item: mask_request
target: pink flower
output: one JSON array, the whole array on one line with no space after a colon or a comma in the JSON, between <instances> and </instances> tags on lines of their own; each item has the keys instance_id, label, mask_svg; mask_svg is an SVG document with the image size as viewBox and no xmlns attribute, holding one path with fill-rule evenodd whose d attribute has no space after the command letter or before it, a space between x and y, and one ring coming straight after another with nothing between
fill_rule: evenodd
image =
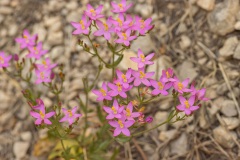
<instances>
[{"instance_id":1,"label":"pink flower","mask_svg":"<svg viewBox=\"0 0 240 160\"><path fill-rule=\"evenodd\" d=\"M161 80L157 81L153 80L150 80L151 84L154 88L154 89L151 94L154 95L156 95L161 94L165 96L169 94L168 93L166 90L169 90L167 89L171 88L172 84L163 82Z\"/></svg>"},{"instance_id":2,"label":"pink flower","mask_svg":"<svg viewBox=\"0 0 240 160\"><path fill-rule=\"evenodd\" d=\"M195 97L196 96L191 96L187 101L184 97L180 96L179 95L179 99L181 104L176 107L179 111L184 111L186 115L190 115L192 112L193 111L197 110L199 107L200 106L192 106L194 105Z\"/></svg>"},{"instance_id":3,"label":"pink flower","mask_svg":"<svg viewBox=\"0 0 240 160\"><path fill-rule=\"evenodd\" d=\"M135 62L138 63L138 68L142 68L146 65L150 65L155 64L151 61L150 60L154 55L154 53L152 53L148 55L147 54L146 58L141 49L138 49L138 57L131 57L130 59Z\"/></svg>"},{"instance_id":4,"label":"pink flower","mask_svg":"<svg viewBox=\"0 0 240 160\"><path fill-rule=\"evenodd\" d=\"M128 18L125 22L125 20L124 16L121 12L118 16L118 18L116 20L111 17L109 17L109 20L114 24L115 28L115 32L125 31L125 30L129 28L129 24L131 23L131 19Z\"/></svg>"},{"instance_id":5,"label":"pink flower","mask_svg":"<svg viewBox=\"0 0 240 160\"><path fill-rule=\"evenodd\" d=\"M148 116L147 118L146 116L145 122L150 123L152 123L153 119L153 117L152 116Z\"/></svg>"},{"instance_id":6,"label":"pink flower","mask_svg":"<svg viewBox=\"0 0 240 160\"><path fill-rule=\"evenodd\" d=\"M51 117L56 114L55 113L54 111L53 111L46 114L45 113L45 108L44 110L40 110L39 113L32 111L30 111L30 115L35 118L36 118L35 124L38 125L42 124L43 123L48 124L46 125L50 125L53 123L48 119Z\"/></svg>"},{"instance_id":7,"label":"pink flower","mask_svg":"<svg viewBox=\"0 0 240 160\"><path fill-rule=\"evenodd\" d=\"M118 100L114 100L113 105L111 108L109 107L104 106L103 109L106 110L104 111L108 113L108 117L107 115L106 119L121 118L122 116L121 114L124 108L125 107L120 107L117 101Z\"/></svg>"},{"instance_id":8,"label":"pink flower","mask_svg":"<svg viewBox=\"0 0 240 160\"><path fill-rule=\"evenodd\" d=\"M112 100L112 98L113 97L109 96L108 88L107 90L107 84L104 82L103 81L102 88L101 86L100 90L92 90L93 93L98 96L97 101L103 101L104 99L108 100Z\"/></svg>"},{"instance_id":9,"label":"pink flower","mask_svg":"<svg viewBox=\"0 0 240 160\"><path fill-rule=\"evenodd\" d=\"M152 29L153 26L151 25L150 24L152 20L151 18L146 19L145 21L141 18L137 16L136 15L136 19L135 30L139 31L140 34L143 35L151 29Z\"/></svg>"},{"instance_id":10,"label":"pink flower","mask_svg":"<svg viewBox=\"0 0 240 160\"><path fill-rule=\"evenodd\" d=\"M100 36L104 35L105 39L110 40L111 36L111 33L115 31L114 30L112 27L112 24L110 20L108 19L106 23L102 22L97 20L96 23L98 26L99 28L100 29L95 32L94 33L95 36Z\"/></svg>"},{"instance_id":11,"label":"pink flower","mask_svg":"<svg viewBox=\"0 0 240 160\"><path fill-rule=\"evenodd\" d=\"M38 70L49 70L57 66L56 62L55 64L51 64L50 60L51 59L47 58L41 62L43 63L41 64L36 64Z\"/></svg>"},{"instance_id":12,"label":"pink flower","mask_svg":"<svg viewBox=\"0 0 240 160\"><path fill-rule=\"evenodd\" d=\"M35 40L36 41L38 36L36 35L38 34L36 34L32 36L29 34L28 30L24 30L23 33L22 37L24 38L16 38L15 41L20 44L20 47L21 49L26 48L32 46L36 45L35 44Z\"/></svg>"},{"instance_id":13,"label":"pink flower","mask_svg":"<svg viewBox=\"0 0 240 160\"><path fill-rule=\"evenodd\" d=\"M154 74L154 72L150 72L146 73L144 72L144 68L139 68L138 71L135 71L132 73L135 78L134 82L134 86L138 86L142 83L147 86L151 86L151 84L148 79L152 77Z\"/></svg>"},{"instance_id":14,"label":"pink flower","mask_svg":"<svg viewBox=\"0 0 240 160\"><path fill-rule=\"evenodd\" d=\"M113 8L112 12L117 13L122 13L127 11L132 5L132 3L131 3L128 5L126 4L126 0L122 0L121 3L118 4L114 2L111 2L111 4Z\"/></svg>"},{"instance_id":15,"label":"pink flower","mask_svg":"<svg viewBox=\"0 0 240 160\"><path fill-rule=\"evenodd\" d=\"M40 42L36 45L38 46L29 46L28 48L30 52L27 56L29 58L33 58L31 57L38 59L40 59L42 55L46 54L48 51L47 50L43 50L42 46L42 42Z\"/></svg>"},{"instance_id":16,"label":"pink flower","mask_svg":"<svg viewBox=\"0 0 240 160\"><path fill-rule=\"evenodd\" d=\"M9 66L9 61L11 60L12 56L13 55L6 56L4 52L0 52L0 68L7 67Z\"/></svg>"},{"instance_id":17,"label":"pink flower","mask_svg":"<svg viewBox=\"0 0 240 160\"><path fill-rule=\"evenodd\" d=\"M191 93L191 94L196 96L196 100L206 101L210 100L209 99L205 97L206 90L207 89L203 88L199 90L196 89L193 84L192 84L190 88L192 90Z\"/></svg>"},{"instance_id":18,"label":"pink flower","mask_svg":"<svg viewBox=\"0 0 240 160\"><path fill-rule=\"evenodd\" d=\"M87 34L85 35L89 34L89 27L91 24L91 20L89 21L88 22L85 14L81 17L83 18L78 22L71 22L71 25L76 29L72 34L76 35L83 34Z\"/></svg>"},{"instance_id":19,"label":"pink flower","mask_svg":"<svg viewBox=\"0 0 240 160\"><path fill-rule=\"evenodd\" d=\"M62 110L65 115L61 120L58 121L61 122L68 121L69 125L72 125L77 118L83 116L81 114L77 114L76 112L77 110L77 106L75 106L72 110L68 110L64 108L62 108Z\"/></svg>"},{"instance_id":20,"label":"pink flower","mask_svg":"<svg viewBox=\"0 0 240 160\"><path fill-rule=\"evenodd\" d=\"M162 70L162 74L160 79L162 80L160 81L167 82L172 81L173 74L173 70L170 68L166 69L168 70Z\"/></svg>"},{"instance_id":21,"label":"pink flower","mask_svg":"<svg viewBox=\"0 0 240 160\"><path fill-rule=\"evenodd\" d=\"M177 92L178 91L181 95L183 92L191 92L191 89L187 89L186 87L187 87L189 82L189 78L186 79L182 82L179 81L177 77L175 77L175 78L171 80L174 82L173 86Z\"/></svg>"},{"instance_id":22,"label":"pink flower","mask_svg":"<svg viewBox=\"0 0 240 160\"><path fill-rule=\"evenodd\" d=\"M135 122L136 121L131 120L127 120L127 122L125 118L122 118L117 121L110 121L108 122L111 126L115 128L113 136L117 136L121 133L122 133L127 136L130 136L130 132L128 128L132 126Z\"/></svg>"},{"instance_id":23,"label":"pink flower","mask_svg":"<svg viewBox=\"0 0 240 160\"><path fill-rule=\"evenodd\" d=\"M129 68L126 73L127 74L123 74L120 70L116 70L117 78L118 76L118 81L120 81L122 85L125 89L128 89L129 88L129 84L134 80L134 77L131 77L132 70ZM117 81L116 82L117 84Z\"/></svg>"},{"instance_id":24,"label":"pink flower","mask_svg":"<svg viewBox=\"0 0 240 160\"><path fill-rule=\"evenodd\" d=\"M133 22L135 22L131 15L126 15L126 19L124 28L127 29L134 30L135 28L135 23Z\"/></svg>"},{"instance_id":25,"label":"pink flower","mask_svg":"<svg viewBox=\"0 0 240 160\"><path fill-rule=\"evenodd\" d=\"M45 110L44 101L43 103L42 99L36 99L37 105L32 107L33 109L37 110L41 110L41 111Z\"/></svg>"},{"instance_id":26,"label":"pink flower","mask_svg":"<svg viewBox=\"0 0 240 160\"><path fill-rule=\"evenodd\" d=\"M35 69L36 77L37 75L37 80L35 82L36 84L43 83L43 82L47 83L51 82L50 75L51 77L51 70L41 70Z\"/></svg>"},{"instance_id":27,"label":"pink flower","mask_svg":"<svg viewBox=\"0 0 240 160\"><path fill-rule=\"evenodd\" d=\"M126 117L127 120L133 120L136 121L133 119L140 116L140 112L133 112L133 106L131 101L127 106L125 110L123 112Z\"/></svg>"},{"instance_id":28,"label":"pink flower","mask_svg":"<svg viewBox=\"0 0 240 160\"><path fill-rule=\"evenodd\" d=\"M101 14L101 13L103 6L104 5L101 5L95 9L89 4L87 4L87 11L86 9L85 13L90 19L95 20L99 19L100 18L104 17L105 16Z\"/></svg>"},{"instance_id":29,"label":"pink flower","mask_svg":"<svg viewBox=\"0 0 240 160\"><path fill-rule=\"evenodd\" d=\"M119 37L120 38L114 41L117 43L122 43L126 46L129 46L130 45L130 41L134 40L134 38L135 40L137 36L131 36L131 30L129 29L125 32L118 32L117 34Z\"/></svg>"},{"instance_id":30,"label":"pink flower","mask_svg":"<svg viewBox=\"0 0 240 160\"><path fill-rule=\"evenodd\" d=\"M109 90L109 95L113 97L118 96L116 95L120 95L122 98L126 98L127 96L127 94L125 93L128 89L123 88L122 84L120 83L122 82L117 82L116 85L111 83L108 83L109 88L113 89L110 91Z\"/></svg>"}]
</instances>

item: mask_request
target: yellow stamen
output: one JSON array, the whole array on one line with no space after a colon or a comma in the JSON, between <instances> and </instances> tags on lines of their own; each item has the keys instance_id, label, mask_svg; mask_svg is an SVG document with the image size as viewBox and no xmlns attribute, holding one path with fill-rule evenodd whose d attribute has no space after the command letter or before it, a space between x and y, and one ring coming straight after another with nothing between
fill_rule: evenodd
<instances>
[{"instance_id":1,"label":"yellow stamen","mask_svg":"<svg viewBox=\"0 0 240 160\"><path fill-rule=\"evenodd\" d=\"M41 72L40 75L41 79L44 79L45 78L44 73L45 72Z\"/></svg>"},{"instance_id":2,"label":"yellow stamen","mask_svg":"<svg viewBox=\"0 0 240 160\"><path fill-rule=\"evenodd\" d=\"M124 126L121 120L118 120L118 125L119 123L120 128L124 128Z\"/></svg>"},{"instance_id":3,"label":"yellow stamen","mask_svg":"<svg viewBox=\"0 0 240 160\"><path fill-rule=\"evenodd\" d=\"M137 111L142 112L145 110L145 107L142 107Z\"/></svg>"},{"instance_id":4,"label":"yellow stamen","mask_svg":"<svg viewBox=\"0 0 240 160\"><path fill-rule=\"evenodd\" d=\"M185 101L184 103L186 107L187 108L191 107L190 106L188 101Z\"/></svg>"},{"instance_id":5,"label":"yellow stamen","mask_svg":"<svg viewBox=\"0 0 240 160\"><path fill-rule=\"evenodd\" d=\"M118 81L116 84L118 88L118 91L122 91L122 86Z\"/></svg>"},{"instance_id":6,"label":"yellow stamen","mask_svg":"<svg viewBox=\"0 0 240 160\"><path fill-rule=\"evenodd\" d=\"M42 62L42 63L45 67L46 68L47 67L47 63L44 59Z\"/></svg>"},{"instance_id":7,"label":"yellow stamen","mask_svg":"<svg viewBox=\"0 0 240 160\"><path fill-rule=\"evenodd\" d=\"M25 39L28 39L28 36L27 35L23 35L24 40Z\"/></svg>"},{"instance_id":8,"label":"yellow stamen","mask_svg":"<svg viewBox=\"0 0 240 160\"><path fill-rule=\"evenodd\" d=\"M123 32L122 35L124 38L124 40L127 40L127 36L125 32Z\"/></svg>"},{"instance_id":9,"label":"yellow stamen","mask_svg":"<svg viewBox=\"0 0 240 160\"><path fill-rule=\"evenodd\" d=\"M66 111L68 112L69 116L70 117L74 116L73 115L72 111L70 110Z\"/></svg>"},{"instance_id":10,"label":"yellow stamen","mask_svg":"<svg viewBox=\"0 0 240 160\"><path fill-rule=\"evenodd\" d=\"M128 82L127 81L126 75L122 74L121 76L124 82Z\"/></svg>"},{"instance_id":11,"label":"yellow stamen","mask_svg":"<svg viewBox=\"0 0 240 160\"><path fill-rule=\"evenodd\" d=\"M105 95L106 97L106 91L105 90L101 88L100 91L104 97Z\"/></svg>"},{"instance_id":12,"label":"yellow stamen","mask_svg":"<svg viewBox=\"0 0 240 160\"><path fill-rule=\"evenodd\" d=\"M183 85L181 82L178 82L178 89L181 90L182 90L184 86Z\"/></svg>"},{"instance_id":13,"label":"yellow stamen","mask_svg":"<svg viewBox=\"0 0 240 160\"><path fill-rule=\"evenodd\" d=\"M126 111L126 113L127 111L126 116L130 117L131 116L131 112L129 108L127 108Z\"/></svg>"},{"instance_id":14,"label":"yellow stamen","mask_svg":"<svg viewBox=\"0 0 240 160\"><path fill-rule=\"evenodd\" d=\"M119 18L117 18L117 22L119 23L119 26L122 26L123 24L122 20Z\"/></svg>"},{"instance_id":15,"label":"yellow stamen","mask_svg":"<svg viewBox=\"0 0 240 160\"><path fill-rule=\"evenodd\" d=\"M107 31L109 30L109 28L107 24L105 23L103 23L104 27L104 30Z\"/></svg>"},{"instance_id":16,"label":"yellow stamen","mask_svg":"<svg viewBox=\"0 0 240 160\"><path fill-rule=\"evenodd\" d=\"M145 58L144 54L140 54L141 61L144 62L145 62Z\"/></svg>"},{"instance_id":17,"label":"yellow stamen","mask_svg":"<svg viewBox=\"0 0 240 160\"><path fill-rule=\"evenodd\" d=\"M135 100L134 100L132 101L131 101L133 106L137 106L138 104L139 103Z\"/></svg>"},{"instance_id":18,"label":"yellow stamen","mask_svg":"<svg viewBox=\"0 0 240 160\"><path fill-rule=\"evenodd\" d=\"M0 63L3 64L4 64L4 59L1 55L0 57Z\"/></svg>"},{"instance_id":19,"label":"yellow stamen","mask_svg":"<svg viewBox=\"0 0 240 160\"><path fill-rule=\"evenodd\" d=\"M35 48L34 46L35 54L38 54L39 52L36 46Z\"/></svg>"},{"instance_id":20,"label":"yellow stamen","mask_svg":"<svg viewBox=\"0 0 240 160\"><path fill-rule=\"evenodd\" d=\"M112 108L111 108L114 114L117 114L117 111L115 107L113 105Z\"/></svg>"},{"instance_id":21,"label":"yellow stamen","mask_svg":"<svg viewBox=\"0 0 240 160\"><path fill-rule=\"evenodd\" d=\"M90 13L91 12L93 16L96 16L96 13L94 9L90 9Z\"/></svg>"},{"instance_id":22,"label":"yellow stamen","mask_svg":"<svg viewBox=\"0 0 240 160\"><path fill-rule=\"evenodd\" d=\"M45 115L41 110L39 113L42 119L44 119Z\"/></svg>"},{"instance_id":23,"label":"yellow stamen","mask_svg":"<svg viewBox=\"0 0 240 160\"><path fill-rule=\"evenodd\" d=\"M168 71L166 71L166 74L167 78L170 78L170 75Z\"/></svg>"},{"instance_id":24,"label":"yellow stamen","mask_svg":"<svg viewBox=\"0 0 240 160\"><path fill-rule=\"evenodd\" d=\"M123 11L123 5L121 3L119 4L118 5L121 11L122 9Z\"/></svg>"},{"instance_id":25,"label":"yellow stamen","mask_svg":"<svg viewBox=\"0 0 240 160\"><path fill-rule=\"evenodd\" d=\"M133 24L133 20L129 25L130 27L133 26L134 22Z\"/></svg>"},{"instance_id":26,"label":"yellow stamen","mask_svg":"<svg viewBox=\"0 0 240 160\"><path fill-rule=\"evenodd\" d=\"M82 20L81 19L79 23L81 24L81 28L84 29L85 29L84 21Z\"/></svg>"},{"instance_id":27,"label":"yellow stamen","mask_svg":"<svg viewBox=\"0 0 240 160\"><path fill-rule=\"evenodd\" d=\"M142 29L146 27L145 26L144 20L140 19L142 20L139 20L141 24L140 28Z\"/></svg>"},{"instance_id":28,"label":"yellow stamen","mask_svg":"<svg viewBox=\"0 0 240 160\"><path fill-rule=\"evenodd\" d=\"M146 77L144 76L146 76L144 72L140 71L140 78L142 79Z\"/></svg>"},{"instance_id":29,"label":"yellow stamen","mask_svg":"<svg viewBox=\"0 0 240 160\"><path fill-rule=\"evenodd\" d=\"M158 82L159 90L162 90L163 88L163 84L160 82Z\"/></svg>"}]
</instances>

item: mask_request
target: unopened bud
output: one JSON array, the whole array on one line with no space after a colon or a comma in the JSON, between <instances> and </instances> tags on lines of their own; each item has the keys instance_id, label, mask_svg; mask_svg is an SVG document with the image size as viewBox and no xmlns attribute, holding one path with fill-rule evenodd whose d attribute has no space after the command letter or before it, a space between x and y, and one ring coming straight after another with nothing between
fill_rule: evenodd
<instances>
[{"instance_id":1,"label":"unopened bud","mask_svg":"<svg viewBox=\"0 0 240 160\"><path fill-rule=\"evenodd\" d=\"M50 77L51 80L53 80L55 76L54 72L51 72Z\"/></svg>"},{"instance_id":2,"label":"unopened bud","mask_svg":"<svg viewBox=\"0 0 240 160\"><path fill-rule=\"evenodd\" d=\"M14 61L18 61L19 60L19 56L16 54L14 54L13 57Z\"/></svg>"},{"instance_id":3,"label":"unopened bud","mask_svg":"<svg viewBox=\"0 0 240 160\"><path fill-rule=\"evenodd\" d=\"M146 117L145 121L148 123L151 123L153 121L153 117L151 116L147 116L149 117Z\"/></svg>"}]
</instances>

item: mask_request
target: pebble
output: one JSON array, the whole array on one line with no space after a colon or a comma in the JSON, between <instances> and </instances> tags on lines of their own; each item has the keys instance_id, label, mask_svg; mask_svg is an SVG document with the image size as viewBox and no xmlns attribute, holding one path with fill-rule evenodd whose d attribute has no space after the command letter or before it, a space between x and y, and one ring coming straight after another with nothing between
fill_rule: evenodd
<instances>
[{"instance_id":1,"label":"pebble","mask_svg":"<svg viewBox=\"0 0 240 160\"><path fill-rule=\"evenodd\" d=\"M30 145L29 142L23 142L17 141L19 142L15 142L13 146L13 152L16 157L16 159L20 160L21 159L25 156Z\"/></svg>"},{"instance_id":2,"label":"pebble","mask_svg":"<svg viewBox=\"0 0 240 160\"><path fill-rule=\"evenodd\" d=\"M124 70L127 70L129 68L133 68L131 69L137 70L138 68L137 63L136 63L132 61L131 61L130 57L137 57L137 54L135 52L131 51L127 50L129 51L124 51L123 53L124 57L123 58L119 65L120 68Z\"/></svg>"},{"instance_id":3,"label":"pebble","mask_svg":"<svg viewBox=\"0 0 240 160\"><path fill-rule=\"evenodd\" d=\"M190 82L191 82L198 76L198 72L197 71L195 67L194 69L193 63L189 61L184 61L178 68L179 76L181 77L178 77L182 80L187 79L185 78L190 78Z\"/></svg>"},{"instance_id":4,"label":"pebble","mask_svg":"<svg viewBox=\"0 0 240 160\"><path fill-rule=\"evenodd\" d=\"M226 124L227 129L232 130L238 127L240 123L239 119L235 117L222 117L222 120L226 123L222 125L225 125Z\"/></svg>"},{"instance_id":5,"label":"pebble","mask_svg":"<svg viewBox=\"0 0 240 160\"><path fill-rule=\"evenodd\" d=\"M51 54L50 55L52 59L56 59L57 57L65 55L64 54L64 52L65 50L63 46L57 46L53 47L53 49L51 50Z\"/></svg>"},{"instance_id":6,"label":"pebble","mask_svg":"<svg viewBox=\"0 0 240 160\"><path fill-rule=\"evenodd\" d=\"M234 26L235 30L240 30L240 21L236 22L236 24Z\"/></svg>"},{"instance_id":7,"label":"pebble","mask_svg":"<svg viewBox=\"0 0 240 160\"><path fill-rule=\"evenodd\" d=\"M152 122L158 124L163 122L166 120L167 120L169 113L164 111L159 111L155 114L154 118L154 122ZM158 126L158 130L162 131L166 131L167 129L167 125L165 125L167 124L163 125L159 127Z\"/></svg>"},{"instance_id":8,"label":"pebble","mask_svg":"<svg viewBox=\"0 0 240 160\"><path fill-rule=\"evenodd\" d=\"M236 138L236 134L234 134L234 133L227 130L223 127L221 126L216 127L213 131L213 136L216 141L221 145L226 148L231 148L235 145L233 137L234 138Z\"/></svg>"},{"instance_id":9,"label":"pebble","mask_svg":"<svg viewBox=\"0 0 240 160\"><path fill-rule=\"evenodd\" d=\"M153 10L153 6L152 5L142 4L138 3L135 7L135 12L140 13L143 18L147 18L151 16Z\"/></svg>"},{"instance_id":10,"label":"pebble","mask_svg":"<svg viewBox=\"0 0 240 160\"><path fill-rule=\"evenodd\" d=\"M172 130L162 131L161 131L158 138L159 138L159 140L164 142L165 141L172 139L173 137L177 132L177 130L175 129L170 129Z\"/></svg>"},{"instance_id":11,"label":"pebble","mask_svg":"<svg viewBox=\"0 0 240 160\"><path fill-rule=\"evenodd\" d=\"M240 44L238 44L235 51L234 50L233 58L240 60Z\"/></svg>"},{"instance_id":12,"label":"pebble","mask_svg":"<svg viewBox=\"0 0 240 160\"><path fill-rule=\"evenodd\" d=\"M135 51L137 54L138 49L141 48L142 52L145 54L147 54L153 51L154 50L154 46L151 38L150 35L145 35L147 36L140 37L135 40L131 45L131 50Z\"/></svg>"},{"instance_id":13,"label":"pebble","mask_svg":"<svg viewBox=\"0 0 240 160\"><path fill-rule=\"evenodd\" d=\"M17 35L16 34L18 30L18 26L15 24L11 24L8 29L10 29L8 31L8 35L11 36Z\"/></svg>"},{"instance_id":14,"label":"pebble","mask_svg":"<svg viewBox=\"0 0 240 160\"><path fill-rule=\"evenodd\" d=\"M47 43L50 45L59 45L63 43L63 32L59 31L59 32L50 33L48 34Z\"/></svg>"},{"instance_id":15,"label":"pebble","mask_svg":"<svg viewBox=\"0 0 240 160\"><path fill-rule=\"evenodd\" d=\"M182 50L183 49L184 50L191 46L191 40L188 36L184 35L181 36L181 42L180 40L179 44Z\"/></svg>"},{"instance_id":16,"label":"pebble","mask_svg":"<svg viewBox=\"0 0 240 160\"><path fill-rule=\"evenodd\" d=\"M173 156L175 154L179 155L183 154L187 152L188 140L186 133L183 132L180 137L170 143L170 152Z\"/></svg>"},{"instance_id":17,"label":"pebble","mask_svg":"<svg viewBox=\"0 0 240 160\"><path fill-rule=\"evenodd\" d=\"M203 9L208 10L206 11L210 11L214 9L215 4L215 0L198 0L197 3L197 5Z\"/></svg>"},{"instance_id":18,"label":"pebble","mask_svg":"<svg viewBox=\"0 0 240 160\"><path fill-rule=\"evenodd\" d=\"M219 54L224 57L227 57L233 55L236 49L236 46L237 48L239 42L238 41L237 37L235 36L228 38L225 42L223 47L219 50Z\"/></svg>"},{"instance_id":19,"label":"pebble","mask_svg":"<svg viewBox=\"0 0 240 160\"><path fill-rule=\"evenodd\" d=\"M234 101L230 100L226 100L222 103L221 108L221 110L220 110L225 116L230 117L236 116L238 115L235 105Z\"/></svg>"},{"instance_id":20,"label":"pebble","mask_svg":"<svg viewBox=\"0 0 240 160\"><path fill-rule=\"evenodd\" d=\"M12 8L4 6L0 6L0 14L7 15L11 14L13 12Z\"/></svg>"},{"instance_id":21,"label":"pebble","mask_svg":"<svg viewBox=\"0 0 240 160\"><path fill-rule=\"evenodd\" d=\"M78 3L75 1L71 1L67 3L66 8L70 10L74 10L78 8Z\"/></svg>"},{"instance_id":22,"label":"pebble","mask_svg":"<svg viewBox=\"0 0 240 160\"><path fill-rule=\"evenodd\" d=\"M0 1L0 5L3 5L1 6L5 5L9 5L10 4L10 0L2 0Z\"/></svg>"},{"instance_id":23,"label":"pebble","mask_svg":"<svg viewBox=\"0 0 240 160\"><path fill-rule=\"evenodd\" d=\"M32 135L30 131L25 132L21 133L21 135L20 135L22 140L25 141L30 142L32 138Z\"/></svg>"}]
</instances>

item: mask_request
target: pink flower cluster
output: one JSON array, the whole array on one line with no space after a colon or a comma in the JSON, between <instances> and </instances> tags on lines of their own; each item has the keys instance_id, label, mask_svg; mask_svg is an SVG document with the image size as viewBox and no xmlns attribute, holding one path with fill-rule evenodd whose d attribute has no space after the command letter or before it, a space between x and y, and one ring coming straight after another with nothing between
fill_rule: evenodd
<instances>
[{"instance_id":1,"label":"pink flower cluster","mask_svg":"<svg viewBox=\"0 0 240 160\"><path fill-rule=\"evenodd\" d=\"M84 13L81 20L78 22L71 22L72 26L76 29L73 33L75 35L83 34L88 35L90 34L92 26L96 28L98 30L94 32L95 37L96 36L103 36L106 40L111 41L109 40L113 39L115 43L124 44L125 46L129 46L131 41L135 39L140 35L144 35L154 27L151 24L152 20L153 19L149 18L145 20L140 17L137 16L133 17L130 15L126 14L126 11L133 5L131 4L127 4L126 0L122 0L121 3L111 2L112 8L113 6L112 12L119 14L114 18L111 16L107 18L104 18L104 15L101 14L103 6L103 5L98 6L97 8L93 8L90 4L87 5L87 9ZM117 35L118 39L114 39L115 36L113 34Z\"/></svg>"},{"instance_id":2,"label":"pink flower cluster","mask_svg":"<svg viewBox=\"0 0 240 160\"><path fill-rule=\"evenodd\" d=\"M30 111L30 115L35 118L36 118L35 124L38 125L43 124L50 125L53 123L48 119L52 117L57 113L54 111L53 111L46 113L46 109L44 104L42 100L40 99L36 99L37 105L32 107L32 109L34 110ZM63 122L67 121L71 126L76 120L77 122L78 118L82 116L81 114L77 114L76 111L77 111L77 107L75 107L71 110L68 110L64 108L62 108L62 112L64 113L64 117L62 117L59 121L59 122ZM36 112L37 111L39 112Z\"/></svg>"},{"instance_id":3,"label":"pink flower cluster","mask_svg":"<svg viewBox=\"0 0 240 160\"><path fill-rule=\"evenodd\" d=\"M91 91L97 96L97 101L101 101L108 102L113 100L112 106L103 106L104 111L108 114L106 118L109 122L112 127L116 128L114 132L114 137L122 133L127 136L130 136L129 128L136 122L142 123L144 115L140 112L136 105L135 109L134 106L130 100L129 102L130 96L129 91L134 87L146 88L143 94L138 99L144 98L144 94L149 94L153 96L157 96L161 95L165 96L169 94L169 90L170 92L173 87L174 93L179 100L179 105L176 106L176 109L181 112L182 110L186 115L190 115L194 111L198 109L200 101L204 101L209 100L205 96L206 89L195 90L193 83L189 89L189 78L185 79L184 81L180 81L174 74L171 68L162 71L161 77L157 80L152 79L154 72L146 72L146 66L154 64L151 60L154 56L154 52L146 56L139 48L137 57L131 57L131 60L138 64L138 70L134 70L129 68L126 73L121 72L120 70L116 70L116 77L113 82L103 83L101 88L99 90L95 90ZM151 121L153 119L148 117L144 122ZM151 88L151 93L146 92ZM190 98L186 99L188 98L184 95L189 95ZM138 121L134 120L134 118L138 118ZM120 102L125 104L126 105L119 104ZM127 103L124 102L127 100Z\"/></svg>"},{"instance_id":4,"label":"pink flower cluster","mask_svg":"<svg viewBox=\"0 0 240 160\"><path fill-rule=\"evenodd\" d=\"M5 56L5 53L0 51L0 68L5 68L9 66L9 61L11 60L12 56L12 55L7 56L6 54Z\"/></svg>"},{"instance_id":5,"label":"pink flower cluster","mask_svg":"<svg viewBox=\"0 0 240 160\"><path fill-rule=\"evenodd\" d=\"M27 30L24 30L23 34L21 38L16 38L15 41L20 44L20 48L25 49L23 48L27 48L29 52L30 53L26 56L29 58L33 58L37 60L40 60L42 57L41 63L36 63L35 66L35 72L37 79L35 82L36 84L43 83L48 83L52 81L53 74L52 69L58 65L56 64L51 64L50 59L48 58L44 58L43 55L44 55L48 52L47 50L43 50L42 43L43 42L38 42L37 44L37 39L38 35L36 34L32 36L30 34Z\"/></svg>"}]
</instances>

